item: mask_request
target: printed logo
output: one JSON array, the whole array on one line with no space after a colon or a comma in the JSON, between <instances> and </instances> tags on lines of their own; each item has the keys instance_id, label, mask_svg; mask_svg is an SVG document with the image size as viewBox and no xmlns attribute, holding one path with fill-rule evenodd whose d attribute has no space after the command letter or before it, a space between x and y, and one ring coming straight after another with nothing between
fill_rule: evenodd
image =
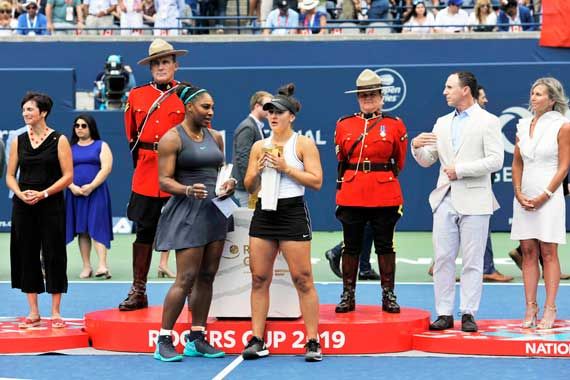
<instances>
[{"instance_id":1,"label":"printed logo","mask_svg":"<svg viewBox=\"0 0 570 380\"><path fill-rule=\"evenodd\" d=\"M526 109L522 107L514 106L515 107L510 107L502 111L501 115L499 117L504 147L505 152L510 154L514 154L514 141L512 142L508 139L505 133L504 129L512 122L518 123L518 120L522 118L532 117L531 112ZM516 129L516 123L515 126Z\"/></svg>"},{"instance_id":2,"label":"printed logo","mask_svg":"<svg viewBox=\"0 0 570 380\"><path fill-rule=\"evenodd\" d=\"M223 258L230 259L234 259L238 257L240 253L239 250L239 246L235 243L231 241L226 239L223 250L222 255Z\"/></svg>"},{"instance_id":3,"label":"printed logo","mask_svg":"<svg viewBox=\"0 0 570 380\"><path fill-rule=\"evenodd\" d=\"M382 90L384 98L384 105L383 110L387 112L397 109L404 101L407 93L406 83L402 75L393 69L386 68L382 68L374 71L380 76L383 88Z\"/></svg>"}]
</instances>

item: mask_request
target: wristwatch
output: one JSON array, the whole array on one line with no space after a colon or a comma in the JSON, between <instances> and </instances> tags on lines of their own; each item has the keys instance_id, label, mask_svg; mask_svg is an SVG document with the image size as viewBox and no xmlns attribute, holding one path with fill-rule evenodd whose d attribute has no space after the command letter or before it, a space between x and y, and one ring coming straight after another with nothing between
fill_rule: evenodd
<instances>
[{"instance_id":1,"label":"wristwatch","mask_svg":"<svg viewBox=\"0 0 570 380\"><path fill-rule=\"evenodd\" d=\"M44 194L44 198L48 198L49 195L47 190L45 192L44 190L43 196Z\"/></svg>"}]
</instances>

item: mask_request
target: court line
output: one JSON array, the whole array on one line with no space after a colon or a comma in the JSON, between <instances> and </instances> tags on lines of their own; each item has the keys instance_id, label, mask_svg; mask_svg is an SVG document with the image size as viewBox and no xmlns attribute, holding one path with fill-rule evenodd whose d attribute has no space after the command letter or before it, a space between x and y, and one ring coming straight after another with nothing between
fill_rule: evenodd
<instances>
[{"instance_id":1,"label":"court line","mask_svg":"<svg viewBox=\"0 0 570 380\"><path fill-rule=\"evenodd\" d=\"M238 355L233 361L214 377L213 378L212 380L222 380L226 378L238 365L242 363L244 359L243 359L242 355Z\"/></svg>"}]
</instances>

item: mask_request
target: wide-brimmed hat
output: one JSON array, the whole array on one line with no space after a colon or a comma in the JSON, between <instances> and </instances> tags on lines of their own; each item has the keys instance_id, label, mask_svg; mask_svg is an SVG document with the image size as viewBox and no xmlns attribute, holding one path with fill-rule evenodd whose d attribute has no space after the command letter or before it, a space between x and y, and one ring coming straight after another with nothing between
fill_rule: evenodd
<instances>
[{"instance_id":1,"label":"wide-brimmed hat","mask_svg":"<svg viewBox=\"0 0 570 380\"><path fill-rule=\"evenodd\" d=\"M298 8L304 10L310 10L316 8L319 4L319 0L304 0L298 4Z\"/></svg>"},{"instance_id":2,"label":"wide-brimmed hat","mask_svg":"<svg viewBox=\"0 0 570 380\"><path fill-rule=\"evenodd\" d=\"M150 44L148 52L149 56L137 62L140 65L148 64L152 60L162 57L171 55L178 56L186 55L189 52L186 50L175 50L173 46L167 42L161 39L156 39Z\"/></svg>"},{"instance_id":3,"label":"wide-brimmed hat","mask_svg":"<svg viewBox=\"0 0 570 380\"><path fill-rule=\"evenodd\" d=\"M382 90L382 84L380 76L370 69L366 69L361 72L356 81L357 88L354 90L345 91L345 94L371 91Z\"/></svg>"},{"instance_id":4,"label":"wide-brimmed hat","mask_svg":"<svg viewBox=\"0 0 570 380\"><path fill-rule=\"evenodd\" d=\"M26 8L31 5L36 5L34 6L38 7L38 4L37 0L27 0L24 5L24 8Z\"/></svg>"}]
</instances>

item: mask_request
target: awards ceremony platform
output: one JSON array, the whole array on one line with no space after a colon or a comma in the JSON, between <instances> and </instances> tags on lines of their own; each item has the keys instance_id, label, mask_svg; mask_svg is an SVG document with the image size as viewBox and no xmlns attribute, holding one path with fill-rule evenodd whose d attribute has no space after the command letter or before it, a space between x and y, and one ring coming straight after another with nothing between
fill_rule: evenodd
<instances>
[{"instance_id":1,"label":"awards ceremony platform","mask_svg":"<svg viewBox=\"0 0 570 380\"><path fill-rule=\"evenodd\" d=\"M558 320L552 330L522 329L519 320L478 320L478 333L463 333L457 320L453 329L441 331L428 331L430 312L419 309L403 308L399 315L382 312L380 306L357 305L356 311L344 314L335 314L333 305L321 305L319 332L324 354L332 355L368 355L403 352L413 350L441 354L534 357L570 357L570 321ZM22 318L1 318L0 323L0 354L42 353L89 347L105 351L153 353L159 332L162 306L154 306L147 309L130 312L120 312L116 309L97 311L86 314L85 319L66 319L67 328L53 330L50 319L42 319L40 326L21 330L18 325ZM266 341L272 355L302 354L306 339L302 318L290 319L271 319L267 321ZM215 346L230 354L239 354L251 335L249 319L210 318L208 325L207 338ZM173 333L174 344L181 351L183 347L182 338L189 330L189 312L184 310L176 324Z\"/></svg>"},{"instance_id":2,"label":"awards ceremony platform","mask_svg":"<svg viewBox=\"0 0 570 380\"><path fill-rule=\"evenodd\" d=\"M66 328L52 328L50 319L42 319L39 325L35 327L24 329L19 328L19 324L26 318L2 318L0 321L0 354L40 353L89 347L89 337L84 328L84 323L82 319L65 319Z\"/></svg>"}]
</instances>

